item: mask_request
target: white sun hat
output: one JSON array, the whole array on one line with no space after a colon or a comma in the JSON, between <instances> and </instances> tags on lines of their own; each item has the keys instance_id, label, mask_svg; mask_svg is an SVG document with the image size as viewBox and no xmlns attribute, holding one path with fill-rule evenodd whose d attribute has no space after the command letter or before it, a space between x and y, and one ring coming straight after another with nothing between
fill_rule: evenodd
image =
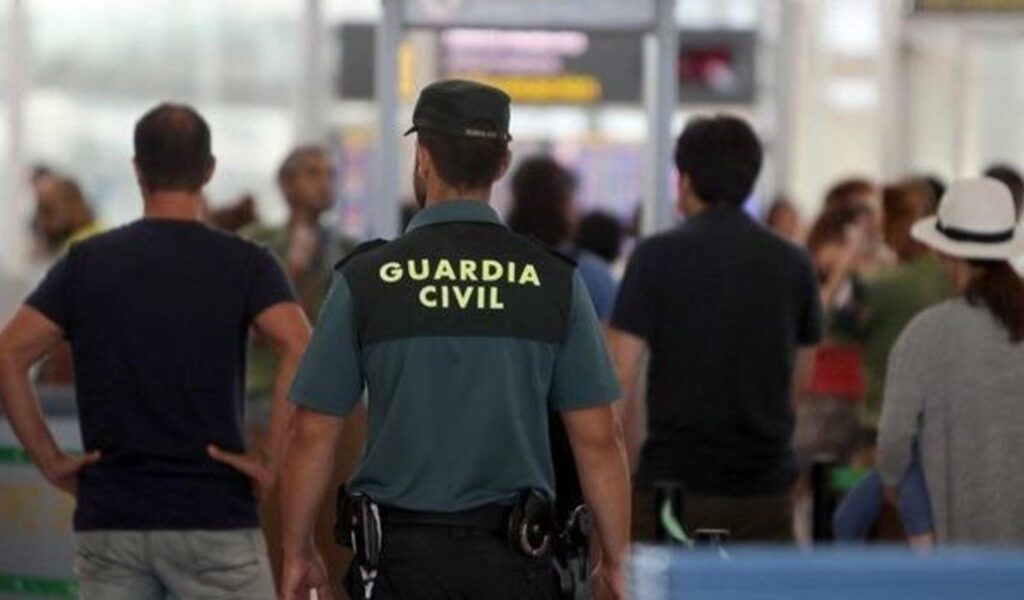
<instances>
[{"instance_id":1,"label":"white sun hat","mask_svg":"<svg viewBox=\"0 0 1024 600\"><path fill-rule=\"evenodd\" d=\"M996 260L1011 260L1024 254L1024 234L1018 224L1015 206L1009 189L999 181L989 178L969 178L954 182L941 200L937 215L920 220L913 227L912 236L917 240L944 254L965 259Z\"/></svg>"}]
</instances>

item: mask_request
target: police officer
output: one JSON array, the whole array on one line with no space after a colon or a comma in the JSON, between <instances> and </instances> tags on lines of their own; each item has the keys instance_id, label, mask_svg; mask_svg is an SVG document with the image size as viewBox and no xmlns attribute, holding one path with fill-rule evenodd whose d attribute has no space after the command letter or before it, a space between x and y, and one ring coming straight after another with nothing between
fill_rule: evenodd
<instances>
[{"instance_id":1,"label":"police officer","mask_svg":"<svg viewBox=\"0 0 1024 600\"><path fill-rule=\"evenodd\" d=\"M374 242L360 246L338 266L313 338L290 393L298 408L282 476L285 562L282 597L307 600L315 589L320 600L330 597L325 570L311 539L314 517L327 489L336 442L344 420L368 389L369 435L360 466L344 492L343 538L353 545L357 556L349 572L348 591L355 598L553 598L558 594L555 576L546 555L551 539L554 487L548 430L549 409L555 409L564 422L603 550L593 578L596 597L621 598L629 532L629 478L619 427L610 405L620 394L591 303L571 261L509 231L488 203L492 187L510 163L509 96L495 88L465 81L441 81L422 90L409 132L417 134L414 190L421 208L403 235L390 243Z\"/></svg>"}]
</instances>

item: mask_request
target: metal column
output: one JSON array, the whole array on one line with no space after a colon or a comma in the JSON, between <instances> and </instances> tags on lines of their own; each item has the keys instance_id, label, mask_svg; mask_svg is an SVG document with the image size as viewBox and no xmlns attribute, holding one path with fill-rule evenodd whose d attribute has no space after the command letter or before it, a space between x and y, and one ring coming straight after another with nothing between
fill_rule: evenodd
<instances>
[{"instance_id":1,"label":"metal column","mask_svg":"<svg viewBox=\"0 0 1024 600\"><path fill-rule=\"evenodd\" d=\"M24 144L25 98L28 85L28 18L26 0L10 0L7 24L7 46L3 51L7 76L7 106L8 110L7 155L6 164L0 164L0 170L6 170L7 188L1 198L6 198L6 206L0 206L0 233L5 241L2 266L7 272L16 274L23 271L26 265L28 247L25 229L25 209L28 197L26 177L28 170Z\"/></svg>"},{"instance_id":2,"label":"metal column","mask_svg":"<svg viewBox=\"0 0 1024 600\"><path fill-rule=\"evenodd\" d=\"M645 103L648 125L645 173L645 194L643 204L642 230L646 236L669 227L675 221L674 194L669 189L669 176L672 166L673 143L672 120L678 100L678 79L676 70L678 59L678 30L675 20L675 0L656 0L656 27L646 41L644 57Z\"/></svg>"},{"instance_id":3,"label":"metal column","mask_svg":"<svg viewBox=\"0 0 1024 600\"><path fill-rule=\"evenodd\" d=\"M304 143L320 140L323 136L326 123L324 107L326 103L326 94L329 86L325 66L325 36L322 5L322 0L306 0L301 20L301 37L303 41L300 70L299 96L296 103L298 110L296 117L296 133L299 140Z\"/></svg>"},{"instance_id":4,"label":"metal column","mask_svg":"<svg viewBox=\"0 0 1024 600\"><path fill-rule=\"evenodd\" d=\"M375 194L369 209L369 238L392 238L397 234L399 223L398 173L399 167L399 137L396 125L398 117L398 55L402 34L403 0L382 0L383 14L378 24L375 45L375 85L378 110L375 164Z\"/></svg>"},{"instance_id":5,"label":"metal column","mask_svg":"<svg viewBox=\"0 0 1024 600\"><path fill-rule=\"evenodd\" d=\"M908 97L907 44L904 23L903 7L897 3L882 4L882 36L881 85L882 136L881 145L882 150L881 173L885 181L891 181L903 176L909 171L909 150L910 115L908 105Z\"/></svg>"}]
</instances>

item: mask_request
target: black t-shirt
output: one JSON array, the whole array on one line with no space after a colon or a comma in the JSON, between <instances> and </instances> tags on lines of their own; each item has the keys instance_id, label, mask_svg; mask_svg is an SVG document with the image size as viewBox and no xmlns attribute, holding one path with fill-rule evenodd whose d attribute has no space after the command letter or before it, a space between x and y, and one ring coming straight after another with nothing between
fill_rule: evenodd
<instances>
[{"instance_id":1,"label":"black t-shirt","mask_svg":"<svg viewBox=\"0 0 1024 600\"><path fill-rule=\"evenodd\" d=\"M739 209L713 207L668 233L651 238L638 247L627 270L612 321L613 327L646 339L651 350L648 378L648 437L642 452L638 480L640 486L664 480L681 482L688 490L702 494L739 495L769 494L784 491L796 476L791 444L794 417L791 406L791 381L797 346L816 344L821 336L821 309L814 273L806 253L768 231Z\"/></svg>"},{"instance_id":2,"label":"black t-shirt","mask_svg":"<svg viewBox=\"0 0 1024 600\"><path fill-rule=\"evenodd\" d=\"M52 269L26 302L63 329L72 346L81 429L86 450L101 450L101 461L85 470L80 477L74 529L234 529L259 525L251 485L243 475L207 457L206 446L212 443L235 453L244 450L242 423L246 347L250 325L261 312L278 303L294 300L294 294L279 264L264 248L197 223L165 220L142 220L77 244Z\"/></svg>"}]
</instances>

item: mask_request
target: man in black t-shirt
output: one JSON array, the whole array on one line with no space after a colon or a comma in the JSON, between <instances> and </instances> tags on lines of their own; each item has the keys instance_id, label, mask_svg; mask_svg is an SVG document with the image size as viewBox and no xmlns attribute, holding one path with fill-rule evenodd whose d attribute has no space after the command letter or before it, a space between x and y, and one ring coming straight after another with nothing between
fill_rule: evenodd
<instances>
[{"instance_id":1,"label":"man in black t-shirt","mask_svg":"<svg viewBox=\"0 0 1024 600\"><path fill-rule=\"evenodd\" d=\"M278 262L263 248L201 224L201 189L215 169L208 126L199 114L187 106L162 105L147 113L135 127L135 167L144 200L144 219L76 244L51 270L0 334L0 390L6 415L29 455L51 483L77 497L74 525L79 549L75 565L82 599L162 599L169 593L181 598L273 598L274 589L253 495L269 491L291 412L285 396L310 334L310 327ZM27 373L33 362L64 337L71 341L84 454L73 457L57 446L42 416ZM245 454L241 424L247 339L251 325L272 341L281 354L269 441L255 454Z\"/></svg>"},{"instance_id":2,"label":"man in black t-shirt","mask_svg":"<svg viewBox=\"0 0 1024 600\"><path fill-rule=\"evenodd\" d=\"M683 486L682 523L689 528L726 528L740 541L780 541L792 538L790 491L796 475L792 449L794 379L806 377L821 330L818 291L808 255L751 219L741 207L751 192L762 163L762 147L748 124L736 118L722 116L692 121L679 138L675 156L679 176L679 203L688 220L678 228L644 241L635 252L626 273L612 320L611 346L625 391L624 426L635 475L634 538L653 538L655 512L653 488L661 481ZM643 401L635 395L637 373L648 351L646 414Z\"/></svg>"}]
</instances>

